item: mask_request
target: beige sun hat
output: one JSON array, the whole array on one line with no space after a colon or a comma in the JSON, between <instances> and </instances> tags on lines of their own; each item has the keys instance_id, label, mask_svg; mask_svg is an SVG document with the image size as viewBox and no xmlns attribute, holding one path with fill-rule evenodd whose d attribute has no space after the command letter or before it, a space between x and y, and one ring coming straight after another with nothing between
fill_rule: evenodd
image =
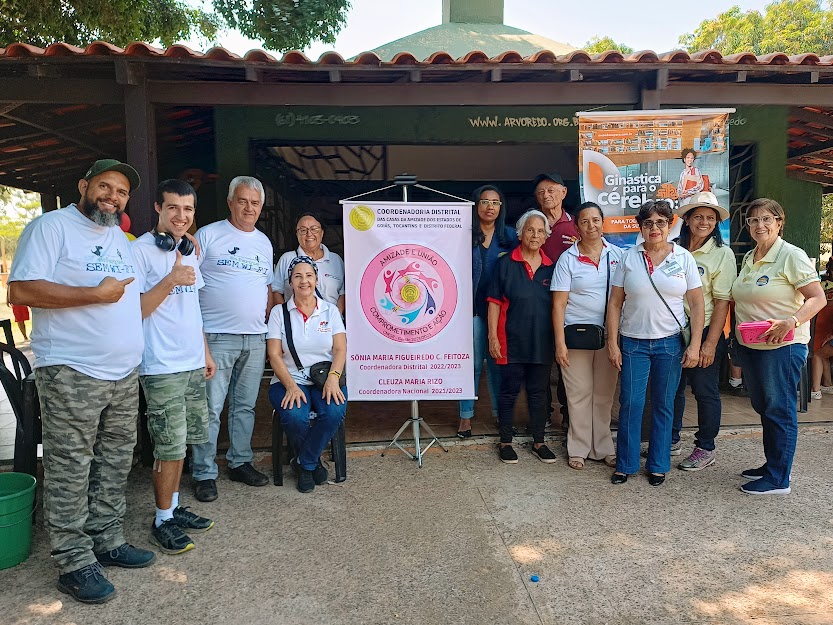
<instances>
[{"instance_id":1,"label":"beige sun hat","mask_svg":"<svg viewBox=\"0 0 833 625\"><path fill-rule=\"evenodd\" d=\"M717 211L720 216L721 221L728 219L731 213L725 208L719 205L717 198L712 192L704 191L693 195L687 204L677 209L676 214L682 218L689 212L697 208L704 207L711 208Z\"/></svg>"}]
</instances>

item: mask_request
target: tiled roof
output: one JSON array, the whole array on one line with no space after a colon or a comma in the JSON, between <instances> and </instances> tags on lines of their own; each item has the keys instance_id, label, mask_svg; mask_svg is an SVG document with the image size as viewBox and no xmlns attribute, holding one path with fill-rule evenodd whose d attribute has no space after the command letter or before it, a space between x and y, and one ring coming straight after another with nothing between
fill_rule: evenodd
<instances>
[{"instance_id":1,"label":"tiled roof","mask_svg":"<svg viewBox=\"0 0 833 625\"><path fill-rule=\"evenodd\" d=\"M203 53L191 49L183 45L175 45L162 49L138 42L123 48L104 42L95 42L84 48L56 42L44 49L26 43L15 43L0 49L0 60L39 57L97 57L120 56L143 58L159 58L205 60L235 63L265 63L289 65L380 66L425 65L461 65L477 63L502 64L622 64L656 63L679 64L771 66L833 66L833 55L821 56L810 53L789 56L783 53L773 53L757 56L749 52L723 56L718 50L706 50L690 54L681 50L659 54L649 50L640 51L625 55L615 50L593 55L580 49L560 56L544 49L524 58L519 52L508 51L491 58L481 51L472 51L456 59L446 52L438 51L421 60L408 52L402 52L394 56L390 62L383 62L379 56L371 52L365 52L348 61L336 52L326 52L314 62L299 51L288 52L280 58L262 50L251 50L242 57L222 47L214 47Z\"/></svg>"}]
</instances>

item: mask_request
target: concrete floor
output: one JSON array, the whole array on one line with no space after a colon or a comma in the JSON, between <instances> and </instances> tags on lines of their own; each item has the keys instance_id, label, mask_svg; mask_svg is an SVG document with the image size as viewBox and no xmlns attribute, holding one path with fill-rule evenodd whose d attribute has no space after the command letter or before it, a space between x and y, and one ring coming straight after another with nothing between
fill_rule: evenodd
<instances>
[{"instance_id":1,"label":"concrete floor","mask_svg":"<svg viewBox=\"0 0 833 625\"><path fill-rule=\"evenodd\" d=\"M718 441L718 464L697 474L673 470L664 486L651 489L642 475L619 487L609 484L610 469L592 461L583 472L568 469L558 443L559 463L545 466L523 449L519 465L501 465L491 444L453 446L448 454L431 450L422 469L397 451L381 459L378 452L351 452L347 483L320 487L307 496L297 492L289 475L285 486L254 489L221 479L216 503L198 504L185 492L184 503L217 520L214 530L194 537L198 548L182 556L162 556L147 570L108 570L119 596L104 606L82 606L58 592L39 511L33 555L23 565L0 572L0 622L4 625L69 624L391 624L639 624L817 625L833 623L833 500L828 489L833 480L833 465L829 461L833 433L822 426L802 427L794 469L793 494L785 497L751 497L738 492L740 470L762 463L760 432L725 433ZM150 470L136 466L129 480L128 539L144 547L152 512ZM687 432L684 450L692 444Z\"/></svg>"}]
</instances>

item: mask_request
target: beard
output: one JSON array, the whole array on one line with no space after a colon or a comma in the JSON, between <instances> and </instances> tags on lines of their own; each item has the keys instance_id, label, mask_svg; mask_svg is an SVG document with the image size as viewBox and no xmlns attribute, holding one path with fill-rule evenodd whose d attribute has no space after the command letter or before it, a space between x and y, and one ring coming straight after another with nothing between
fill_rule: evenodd
<instances>
[{"instance_id":1,"label":"beard","mask_svg":"<svg viewBox=\"0 0 833 625\"><path fill-rule=\"evenodd\" d=\"M109 213L102 211L98 208L97 202L85 195L82 199L79 205L81 212L98 225L104 227L114 227L120 225L122 210L118 210L114 213Z\"/></svg>"}]
</instances>

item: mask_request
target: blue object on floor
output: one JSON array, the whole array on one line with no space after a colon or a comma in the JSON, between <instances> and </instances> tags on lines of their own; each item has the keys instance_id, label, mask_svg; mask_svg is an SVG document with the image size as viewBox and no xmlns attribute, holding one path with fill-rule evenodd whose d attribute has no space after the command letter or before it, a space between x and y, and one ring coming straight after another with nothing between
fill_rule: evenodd
<instances>
[{"instance_id":1,"label":"blue object on floor","mask_svg":"<svg viewBox=\"0 0 833 625\"><path fill-rule=\"evenodd\" d=\"M537 575L533 575L530 577L530 581L536 583L539 581L539 576Z\"/></svg>"}]
</instances>

